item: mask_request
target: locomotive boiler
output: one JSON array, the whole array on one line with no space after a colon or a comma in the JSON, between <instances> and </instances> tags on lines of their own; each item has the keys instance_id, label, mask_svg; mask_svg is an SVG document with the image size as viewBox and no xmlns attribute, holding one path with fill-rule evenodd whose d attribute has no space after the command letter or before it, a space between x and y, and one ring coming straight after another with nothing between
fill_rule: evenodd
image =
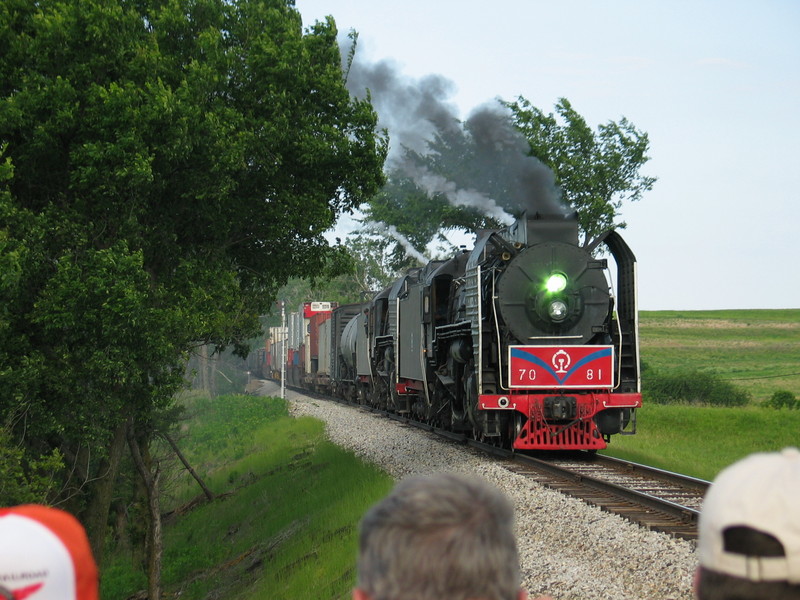
<instances>
[{"instance_id":1,"label":"locomotive boiler","mask_svg":"<svg viewBox=\"0 0 800 600\"><path fill-rule=\"evenodd\" d=\"M579 246L577 215L535 214L524 215L509 227L480 233L472 250L409 271L367 302L332 309L327 339L320 335L320 351L330 354L330 392L347 399L393 411L449 430L465 432L482 440L519 450L603 449L612 435L635 433L635 409L641 406L635 257L618 232L611 229L587 247ZM308 378L319 381L319 374L308 373Z\"/></svg>"}]
</instances>

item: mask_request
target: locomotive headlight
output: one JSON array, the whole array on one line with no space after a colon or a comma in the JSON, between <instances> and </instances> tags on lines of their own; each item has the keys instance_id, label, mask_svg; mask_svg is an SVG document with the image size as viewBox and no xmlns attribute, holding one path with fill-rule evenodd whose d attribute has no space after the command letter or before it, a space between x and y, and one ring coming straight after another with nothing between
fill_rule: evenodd
<instances>
[{"instance_id":1,"label":"locomotive headlight","mask_svg":"<svg viewBox=\"0 0 800 600\"><path fill-rule=\"evenodd\" d=\"M568 308L566 303L562 300L557 299L550 302L548 306L548 315L552 321L556 322L560 322L564 320L567 316Z\"/></svg>"},{"instance_id":2,"label":"locomotive headlight","mask_svg":"<svg viewBox=\"0 0 800 600\"><path fill-rule=\"evenodd\" d=\"M557 272L553 272L547 279L545 283L546 290L551 293L557 293L562 292L566 288L567 284L567 277L563 273Z\"/></svg>"}]
</instances>

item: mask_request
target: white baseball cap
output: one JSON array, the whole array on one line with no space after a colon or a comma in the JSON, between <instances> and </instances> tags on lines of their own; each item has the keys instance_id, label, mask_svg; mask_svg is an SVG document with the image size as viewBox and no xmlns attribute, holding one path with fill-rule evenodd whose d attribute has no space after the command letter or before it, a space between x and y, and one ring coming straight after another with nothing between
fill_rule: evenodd
<instances>
[{"instance_id":1,"label":"white baseball cap","mask_svg":"<svg viewBox=\"0 0 800 600\"><path fill-rule=\"evenodd\" d=\"M787 448L780 452L752 454L721 471L706 494L699 521L698 554L700 565L710 570L754 581L786 581L792 584L800 584L800 451L796 448ZM725 535L736 528L747 528L770 536L783 547L783 556L754 555L726 548Z\"/></svg>"},{"instance_id":2,"label":"white baseball cap","mask_svg":"<svg viewBox=\"0 0 800 600\"><path fill-rule=\"evenodd\" d=\"M24 505L11 508L0 508L0 587L15 600L98 600L98 572L85 531L77 519L65 511L38 505Z\"/></svg>"}]
</instances>

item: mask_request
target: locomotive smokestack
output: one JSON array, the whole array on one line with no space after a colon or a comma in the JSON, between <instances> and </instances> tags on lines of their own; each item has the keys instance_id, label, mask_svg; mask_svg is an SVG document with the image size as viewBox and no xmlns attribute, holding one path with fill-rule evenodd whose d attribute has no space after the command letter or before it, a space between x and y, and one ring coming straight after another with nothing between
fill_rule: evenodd
<instances>
[{"instance_id":1,"label":"locomotive smokestack","mask_svg":"<svg viewBox=\"0 0 800 600\"><path fill-rule=\"evenodd\" d=\"M570 214L543 214L536 212L531 214L524 213L520 219L517 226L524 225L526 238L522 241L528 245L551 241L554 241L578 245L578 215L576 211Z\"/></svg>"}]
</instances>

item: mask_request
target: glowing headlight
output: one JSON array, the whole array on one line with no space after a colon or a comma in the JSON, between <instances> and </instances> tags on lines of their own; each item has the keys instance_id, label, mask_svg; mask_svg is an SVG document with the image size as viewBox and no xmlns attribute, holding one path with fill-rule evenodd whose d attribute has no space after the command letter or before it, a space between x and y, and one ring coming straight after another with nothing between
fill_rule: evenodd
<instances>
[{"instance_id":1,"label":"glowing headlight","mask_svg":"<svg viewBox=\"0 0 800 600\"><path fill-rule=\"evenodd\" d=\"M566 288L567 284L567 280L566 276L562 273L555 272L551 274L547 279L545 285L548 292L553 293L557 293L562 291Z\"/></svg>"},{"instance_id":2,"label":"glowing headlight","mask_svg":"<svg viewBox=\"0 0 800 600\"><path fill-rule=\"evenodd\" d=\"M559 322L564 320L567 316L567 306L565 302L561 300L555 300L549 303L548 310L548 314L550 318L555 322Z\"/></svg>"}]
</instances>

